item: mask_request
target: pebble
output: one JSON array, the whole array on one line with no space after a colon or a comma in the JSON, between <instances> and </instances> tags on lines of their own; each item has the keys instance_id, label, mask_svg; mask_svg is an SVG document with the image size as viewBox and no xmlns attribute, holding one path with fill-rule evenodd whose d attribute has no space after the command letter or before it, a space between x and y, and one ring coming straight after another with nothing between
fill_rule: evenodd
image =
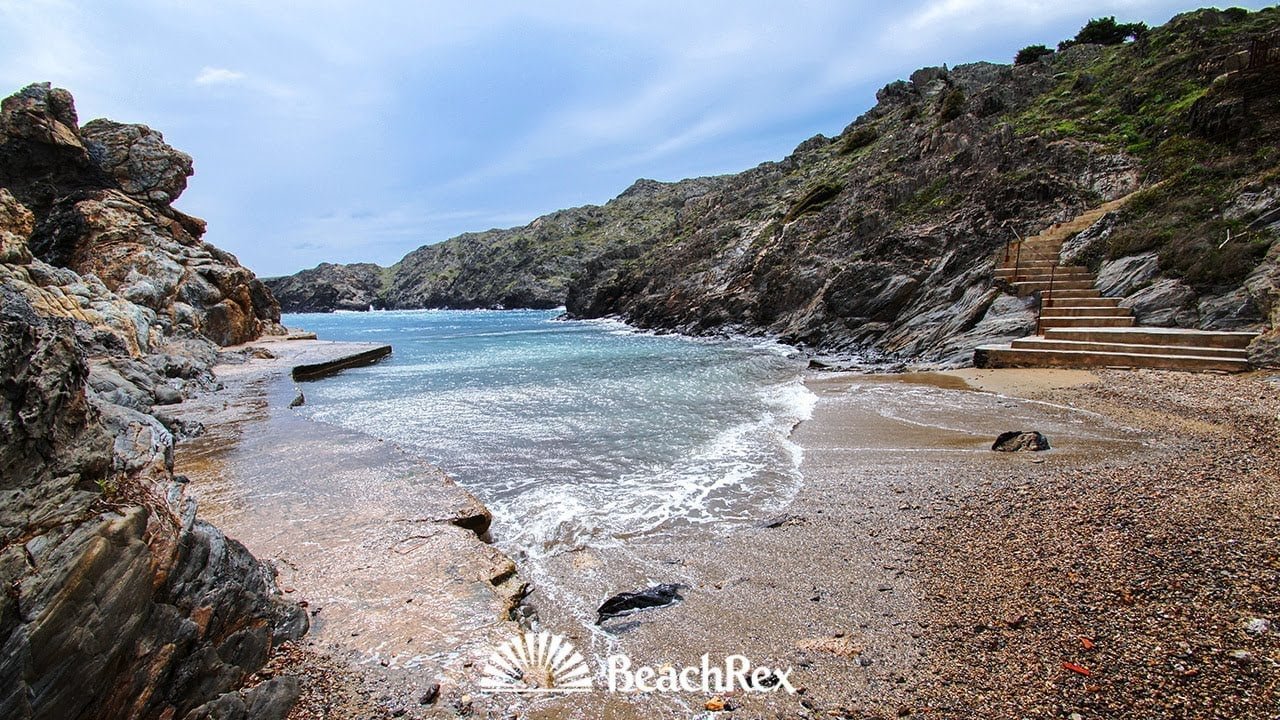
<instances>
[{"instance_id":1,"label":"pebble","mask_svg":"<svg viewBox=\"0 0 1280 720\"><path fill-rule=\"evenodd\" d=\"M1230 651L1229 656L1231 659L1241 663L1246 663L1251 662L1254 658L1253 653L1247 650L1241 649L1237 649Z\"/></svg>"},{"instance_id":2,"label":"pebble","mask_svg":"<svg viewBox=\"0 0 1280 720\"><path fill-rule=\"evenodd\" d=\"M1244 629L1248 634L1258 636L1268 634L1272 628L1272 624L1270 620L1263 618L1253 618L1246 621Z\"/></svg>"}]
</instances>

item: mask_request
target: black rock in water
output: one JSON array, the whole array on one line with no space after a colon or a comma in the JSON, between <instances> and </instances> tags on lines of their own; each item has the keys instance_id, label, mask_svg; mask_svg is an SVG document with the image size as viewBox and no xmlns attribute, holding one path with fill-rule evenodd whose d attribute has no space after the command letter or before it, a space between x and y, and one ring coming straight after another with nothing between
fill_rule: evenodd
<instances>
[{"instance_id":1,"label":"black rock in water","mask_svg":"<svg viewBox=\"0 0 1280 720\"><path fill-rule=\"evenodd\" d=\"M1041 433L1037 431L1009 431L998 436L991 449L995 451L1005 452L1036 451L1050 450L1049 440Z\"/></svg>"},{"instance_id":2,"label":"black rock in water","mask_svg":"<svg viewBox=\"0 0 1280 720\"><path fill-rule=\"evenodd\" d=\"M683 586L678 584L661 584L636 592L623 592L615 595L606 600L598 609L597 625L607 619L625 615L641 610L671 605L683 599L679 592Z\"/></svg>"}]
</instances>

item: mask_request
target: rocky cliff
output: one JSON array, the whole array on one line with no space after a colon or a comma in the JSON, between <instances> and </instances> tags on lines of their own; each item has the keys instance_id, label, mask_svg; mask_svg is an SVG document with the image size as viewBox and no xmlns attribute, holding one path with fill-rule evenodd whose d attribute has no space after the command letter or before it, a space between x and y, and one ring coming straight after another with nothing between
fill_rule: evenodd
<instances>
[{"instance_id":1,"label":"rocky cliff","mask_svg":"<svg viewBox=\"0 0 1280 720\"><path fill-rule=\"evenodd\" d=\"M607 255L620 257L640 251L635 246L646 239L672 232L679 209L691 198L702 195L720 182L713 178L669 183L641 180L604 206L586 206L558 211L539 218L524 227L464 234L441 243L418 248L389 269L369 264L336 265L327 263L291 276L264 279L286 312L319 312L381 308L554 308L564 304L570 282L586 265Z\"/></svg>"},{"instance_id":2,"label":"rocky cliff","mask_svg":"<svg viewBox=\"0 0 1280 720\"><path fill-rule=\"evenodd\" d=\"M287 677L244 688L274 646L306 631L306 614L276 591L273 574L241 545L197 518L193 502L183 497L183 479L172 474L173 435L194 429L166 417L161 406L178 401L188 389L208 385L220 345L242 342L278 328L279 309L265 287L229 255L199 240L205 224L171 207L192 171L191 159L165 144L160 134L144 126L95 121L79 127L71 94L46 84L30 86L0 103L0 467L0 703L0 718L280 718L287 712L297 688Z\"/></svg>"},{"instance_id":3,"label":"rocky cliff","mask_svg":"<svg viewBox=\"0 0 1280 720\"><path fill-rule=\"evenodd\" d=\"M880 90L877 105L836 136L807 139L788 157L732 176L667 185L645 181L605 206L552 213L521 229L466 235L416 250L395 268L378 296L386 307L554 306L563 302L576 317L618 316L641 326L696 333L737 332L773 335L820 352L944 364L968 363L974 345L1019 337L1034 328L1034 300L1003 292L994 282L995 258L1008 241L1070 220L1090 209L1136 192L1130 203L1083 231L1065 252L1099 273L1107 294L1123 297L1142 323L1207 328L1276 328L1276 222L1280 208L1276 147L1280 110L1274 49L1250 60L1251 43L1280 33L1280 9L1202 11L1182 15L1133 42L1111 46L1080 43L1025 64L925 68Z\"/></svg>"}]
</instances>

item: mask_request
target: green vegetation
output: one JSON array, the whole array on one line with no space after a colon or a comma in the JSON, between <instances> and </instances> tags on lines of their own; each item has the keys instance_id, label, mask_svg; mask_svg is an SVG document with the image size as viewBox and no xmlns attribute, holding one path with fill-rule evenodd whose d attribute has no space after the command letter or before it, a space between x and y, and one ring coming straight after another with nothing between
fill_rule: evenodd
<instances>
[{"instance_id":1,"label":"green vegetation","mask_svg":"<svg viewBox=\"0 0 1280 720\"><path fill-rule=\"evenodd\" d=\"M1014 65L1024 65L1033 63L1039 60L1046 55L1052 55L1054 51L1044 45L1037 44L1024 47L1015 55Z\"/></svg>"},{"instance_id":2,"label":"green vegetation","mask_svg":"<svg viewBox=\"0 0 1280 720\"><path fill-rule=\"evenodd\" d=\"M896 213L904 224L910 222L918 221L921 217L942 210L948 209L954 205L957 200L957 196L947 192L949 177L943 176L935 179L927 185L916 192L896 208Z\"/></svg>"},{"instance_id":3,"label":"green vegetation","mask_svg":"<svg viewBox=\"0 0 1280 720\"><path fill-rule=\"evenodd\" d=\"M1143 37L1149 29L1145 23L1117 23L1114 16L1091 19L1077 34L1073 39L1061 41L1058 46L1059 51L1076 44L1118 45L1130 39L1137 40Z\"/></svg>"},{"instance_id":4,"label":"green vegetation","mask_svg":"<svg viewBox=\"0 0 1280 720\"><path fill-rule=\"evenodd\" d=\"M880 137L878 131L872 125L863 125L855 128L846 134L838 149L839 154L849 154L868 146Z\"/></svg>"},{"instance_id":5,"label":"green vegetation","mask_svg":"<svg viewBox=\"0 0 1280 720\"><path fill-rule=\"evenodd\" d=\"M843 189L842 185L828 181L821 181L812 186L796 201L783 219L783 224L787 223L808 212L819 209L837 196Z\"/></svg>"},{"instance_id":6,"label":"green vegetation","mask_svg":"<svg viewBox=\"0 0 1280 720\"><path fill-rule=\"evenodd\" d=\"M960 116L963 113L966 100L964 92L959 88L953 88L943 96L939 116L942 122L949 122Z\"/></svg>"}]
</instances>

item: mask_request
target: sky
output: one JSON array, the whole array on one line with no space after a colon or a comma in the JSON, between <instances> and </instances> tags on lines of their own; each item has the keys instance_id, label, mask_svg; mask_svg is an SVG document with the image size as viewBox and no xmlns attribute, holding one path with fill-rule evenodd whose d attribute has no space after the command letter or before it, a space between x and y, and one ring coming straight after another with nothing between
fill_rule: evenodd
<instances>
[{"instance_id":1,"label":"sky","mask_svg":"<svg viewBox=\"0 0 1280 720\"><path fill-rule=\"evenodd\" d=\"M0 0L0 96L41 80L72 91L82 123L96 117L147 124L194 158L196 172L175 207L209 221L206 240L233 253L260 276L287 274L324 262L395 262L412 249L470 231L522 225L554 209L607 202L639 178L667 180L740 171L785 156L813 134L835 135L874 104L875 90L924 66L981 61L1009 62L1018 49L1034 42L1053 46L1096 16L1158 24L1199 4L1151 0L903 0L891 3L831 0L635 1L377 1ZM1270 4L1243 2L1253 10Z\"/></svg>"}]
</instances>

